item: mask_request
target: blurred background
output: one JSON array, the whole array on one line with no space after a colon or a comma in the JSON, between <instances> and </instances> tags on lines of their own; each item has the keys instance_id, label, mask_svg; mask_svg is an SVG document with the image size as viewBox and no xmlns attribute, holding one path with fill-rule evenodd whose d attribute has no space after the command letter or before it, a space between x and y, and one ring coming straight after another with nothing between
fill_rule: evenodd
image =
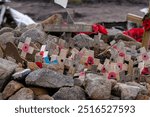
<instances>
[{"instance_id":1,"label":"blurred background","mask_svg":"<svg viewBox=\"0 0 150 117\"><path fill-rule=\"evenodd\" d=\"M148 7L148 1L150 0L69 0L68 8L70 9L70 13L74 12L72 13L76 14L74 16L75 21L90 22L114 22L125 21L127 13L131 13L143 16L144 14L140 12L140 9L147 7ZM36 21L41 21L47 18L52 15L57 13L61 13L64 17L66 16L66 12L63 8L56 4L54 4L53 0L11 0L11 2L6 4L8 4L11 7L19 11L28 15Z\"/></svg>"}]
</instances>

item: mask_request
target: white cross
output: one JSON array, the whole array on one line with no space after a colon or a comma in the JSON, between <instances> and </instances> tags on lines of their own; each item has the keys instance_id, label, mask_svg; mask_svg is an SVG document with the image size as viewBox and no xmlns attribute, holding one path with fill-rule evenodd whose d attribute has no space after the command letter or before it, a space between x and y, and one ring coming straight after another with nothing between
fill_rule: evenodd
<instances>
[{"instance_id":1,"label":"white cross","mask_svg":"<svg viewBox=\"0 0 150 117\"><path fill-rule=\"evenodd\" d=\"M20 42L18 46L18 48L22 50L21 55L21 57L25 58L27 54L27 53L32 54L34 50L34 48L30 46L31 40L31 38L26 38L25 42L24 43Z\"/></svg>"},{"instance_id":2,"label":"white cross","mask_svg":"<svg viewBox=\"0 0 150 117\"><path fill-rule=\"evenodd\" d=\"M42 45L40 52L40 54L42 57L43 58L47 57L48 55L48 51L44 51L46 50L46 45Z\"/></svg>"},{"instance_id":3,"label":"white cross","mask_svg":"<svg viewBox=\"0 0 150 117\"><path fill-rule=\"evenodd\" d=\"M138 62L143 62L141 61L145 62L150 60L150 52L147 52L145 48L145 47L141 48L140 49L140 56L138 58Z\"/></svg>"}]
</instances>

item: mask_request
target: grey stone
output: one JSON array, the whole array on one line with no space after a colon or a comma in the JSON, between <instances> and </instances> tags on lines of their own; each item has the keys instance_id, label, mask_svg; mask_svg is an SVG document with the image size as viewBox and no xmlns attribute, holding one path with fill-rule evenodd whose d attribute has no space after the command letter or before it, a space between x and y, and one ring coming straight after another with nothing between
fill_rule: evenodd
<instances>
[{"instance_id":1,"label":"grey stone","mask_svg":"<svg viewBox=\"0 0 150 117\"><path fill-rule=\"evenodd\" d=\"M80 87L76 86L74 87L64 87L60 89L59 90L59 91L54 94L53 97L55 100L85 100L86 99L86 95L85 91Z\"/></svg>"},{"instance_id":2,"label":"grey stone","mask_svg":"<svg viewBox=\"0 0 150 117\"><path fill-rule=\"evenodd\" d=\"M23 88L19 90L19 91L9 98L9 100L33 100L34 98L34 94L32 90L28 88Z\"/></svg>"},{"instance_id":3,"label":"grey stone","mask_svg":"<svg viewBox=\"0 0 150 117\"><path fill-rule=\"evenodd\" d=\"M119 83L116 85L115 86L112 90L112 94L116 96L121 97L121 100L134 100L137 96L140 91L140 88L136 86L130 86L125 84Z\"/></svg>"},{"instance_id":4,"label":"grey stone","mask_svg":"<svg viewBox=\"0 0 150 117\"><path fill-rule=\"evenodd\" d=\"M48 69L42 68L44 69L39 69L30 73L26 78L26 84L31 85L44 87L49 88L59 88L67 86L74 86L74 81L72 77L63 75L64 74L58 73L56 72Z\"/></svg>"},{"instance_id":5,"label":"grey stone","mask_svg":"<svg viewBox=\"0 0 150 117\"><path fill-rule=\"evenodd\" d=\"M31 70L29 69L24 69L24 70L14 73L12 76L14 80L24 80L29 73L31 73Z\"/></svg>"},{"instance_id":6,"label":"grey stone","mask_svg":"<svg viewBox=\"0 0 150 117\"><path fill-rule=\"evenodd\" d=\"M81 86L79 87L83 86L84 82L84 79L82 78L76 78L74 80L74 84L77 86Z\"/></svg>"},{"instance_id":7,"label":"grey stone","mask_svg":"<svg viewBox=\"0 0 150 117\"><path fill-rule=\"evenodd\" d=\"M36 100L54 100L54 98L49 96L50 95L40 95L36 97Z\"/></svg>"},{"instance_id":8,"label":"grey stone","mask_svg":"<svg viewBox=\"0 0 150 117\"><path fill-rule=\"evenodd\" d=\"M19 90L24 87L22 84L15 81L10 81L12 82L9 82L2 93L2 95L3 99L7 99L8 98L18 91Z\"/></svg>"},{"instance_id":9,"label":"grey stone","mask_svg":"<svg viewBox=\"0 0 150 117\"><path fill-rule=\"evenodd\" d=\"M140 92L138 93L145 95L149 94L148 93L148 88L147 90L146 86L141 85L135 82L128 82L125 84L132 86L136 86L140 88Z\"/></svg>"},{"instance_id":10,"label":"grey stone","mask_svg":"<svg viewBox=\"0 0 150 117\"><path fill-rule=\"evenodd\" d=\"M123 32L118 29L114 28L110 29L107 29L109 35L113 35L114 36L118 34L118 33L122 33Z\"/></svg>"},{"instance_id":11,"label":"grey stone","mask_svg":"<svg viewBox=\"0 0 150 117\"><path fill-rule=\"evenodd\" d=\"M3 89L10 80L11 79L11 75L12 75L15 69L15 67L16 69L18 65L17 64L7 60L0 58L0 91L4 90Z\"/></svg>"},{"instance_id":12,"label":"grey stone","mask_svg":"<svg viewBox=\"0 0 150 117\"><path fill-rule=\"evenodd\" d=\"M88 48L95 46L94 45L94 39L93 39L87 35L85 34L79 34L77 35L73 38L75 42L75 45L81 49L85 47Z\"/></svg>"},{"instance_id":13,"label":"grey stone","mask_svg":"<svg viewBox=\"0 0 150 117\"><path fill-rule=\"evenodd\" d=\"M2 46L6 45L7 42L14 42L15 40L14 34L11 32L5 32L7 33L2 33L4 34L0 35L0 42L2 45Z\"/></svg>"},{"instance_id":14,"label":"grey stone","mask_svg":"<svg viewBox=\"0 0 150 117\"><path fill-rule=\"evenodd\" d=\"M46 40L46 35L47 37L46 33L38 29L34 28L29 30L28 30L21 35L21 40L20 41L24 42L27 37L30 37L32 40L32 42L38 42L43 44Z\"/></svg>"},{"instance_id":15,"label":"grey stone","mask_svg":"<svg viewBox=\"0 0 150 117\"><path fill-rule=\"evenodd\" d=\"M4 33L8 32L12 32L13 30L13 29L9 27L5 27L0 30L0 35L2 35Z\"/></svg>"},{"instance_id":16,"label":"grey stone","mask_svg":"<svg viewBox=\"0 0 150 117\"><path fill-rule=\"evenodd\" d=\"M88 74L86 75L85 84L85 89L87 93L91 99L96 99L94 100L98 99L97 100L109 99L111 95L111 86L112 88L111 84L112 85L110 81L102 76L101 76L94 74Z\"/></svg>"}]
</instances>

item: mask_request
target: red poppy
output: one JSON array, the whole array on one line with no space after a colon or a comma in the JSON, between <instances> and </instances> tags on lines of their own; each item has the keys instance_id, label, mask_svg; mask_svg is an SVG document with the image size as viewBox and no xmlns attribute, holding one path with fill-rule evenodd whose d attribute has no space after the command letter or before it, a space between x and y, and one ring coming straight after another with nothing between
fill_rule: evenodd
<instances>
[{"instance_id":1,"label":"red poppy","mask_svg":"<svg viewBox=\"0 0 150 117\"><path fill-rule=\"evenodd\" d=\"M106 69L103 65L103 68L101 70L102 73L106 73Z\"/></svg>"},{"instance_id":2,"label":"red poppy","mask_svg":"<svg viewBox=\"0 0 150 117\"><path fill-rule=\"evenodd\" d=\"M110 72L108 75L108 79L116 79L117 75L115 72Z\"/></svg>"},{"instance_id":3,"label":"red poppy","mask_svg":"<svg viewBox=\"0 0 150 117\"><path fill-rule=\"evenodd\" d=\"M141 42L142 42L142 38L144 33L144 29L142 28L133 28L129 30L123 32L123 34L127 35L135 39L136 41Z\"/></svg>"},{"instance_id":4,"label":"red poppy","mask_svg":"<svg viewBox=\"0 0 150 117\"><path fill-rule=\"evenodd\" d=\"M123 68L123 63L118 63L117 65L120 70L124 69Z\"/></svg>"},{"instance_id":5,"label":"red poppy","mask_svg":"<svg viewBox=\"0 0 150 117\"><path fill-rule=\"evenodd\" d=\"M145 67L142 71L142 75L149 75L150 73L149 69Z\"/></svg>"},{"instance_id":6,"label":"red poppy","mask_svg":"<svg viewBox=\"0 0 150 117\"><path fill-rule=\"evenodd\" d=\"M39 68L43 68L43 66L41 62L36 62L36 64Z\"/></svg>"},{"instance_id":7,"label":"red poppy","mask_svg":"<svg viewBox=\"0 0 150 117\"><path fill-rule=\"evenodd\" d=\"M90 56L89 56L85 64L86 65L93 65L94 63L94 58Z\"/></svg>"},{"instance_id":8,"label":"red poppy","mask_svg":"<svg viewBox=\"0 0 150 117\"><path fill-rule=\"evenodd\" d=\"M125 57L125 53L124 52L120 52L119 55L120 57L124 58Z\"/></svg>"},{"instance_id":9,"label":"red poppy","mask_svg":"<svg viewBox=\"0 0 150 117\"><path fill-rule=\"evenodd\" d=\"M29 50L29 45L25 43L22 48L22 51L26 52L26 54Z\"/></svg>"},{"instance_id":10,"label":"red poppy","mask_svg":"<svg viewBox=\"0 0 150 117\"><path fill-rule=\"evenodd\" d=\"M78 34L85 34L89 35L94 34L101 33L105 35L107 35L108 34L107 29L103 26L99 24L93 24L92 26L93 32L81 32Z\"/></svg>"},{"instance_id":11,"label":"red poppy","mask_svg":"<svg viewBox=\"0 0 150 117\"><path fill-rule=\"evenodd\" d=\"M97 24L93 24L92 27L94 33L98 33L99 32L99 28Z\"/></svg>"},{"instance_id":12,"label":"red poppy","mask_svg":"<svg viewBox=\"0 0 150 117\"><path fill-rule=\"evenodd\" d=\"M145 19L143 22L143 26L145 30L145 31L149 31L150 29L150 19Z\"/></svg>"},{"instance_id":13,"label":"red poppy","mask_svg":"<svg viewBox=\"0 0 150 117\"><path fill-rule=\"evenodd\" d=\"M109 34L108 33L105 27L101 25L98 25L99 31L101 33L105 35Z\"/></svg>"},{"instance_id":14,"label":"red poppy","mask_svg":"<svg viewBox=\"0 0 150 117\"><path fill-rule=\"evenodd\" d=\"M44 51L41 51L40 54L43 58L44 55Z\"/></svg>"}]
</instances>

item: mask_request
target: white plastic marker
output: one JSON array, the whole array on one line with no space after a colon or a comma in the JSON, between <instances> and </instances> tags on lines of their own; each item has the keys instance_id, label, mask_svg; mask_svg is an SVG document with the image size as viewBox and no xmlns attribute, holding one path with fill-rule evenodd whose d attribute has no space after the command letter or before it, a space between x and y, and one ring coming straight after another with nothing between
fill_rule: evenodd
<instances>
[{"instance_id":1,"label":"white plastic marker","mask_svg":"<svg viewBox=\"0 0 150 117\"><path fill-rule=\"evenodd\" d=\"M46 45L42 45L40 53L40 55L44 58L48 56L48 51L46 51Z\"/></svg>"},{"instance_id":2,"label":"white plastic marker","mask_svg":"<svg viewBox=\"0 0 150 117\"><path fill-rule=\"evenodd\" d=\"M148 8L144 8L139 11L143 12L145 14L149 13L148 12Z\"/></svg>"},{"instance_id":3,"label":"white plastic marker","mask_svg":"<svg viewBox=\"0 0 150 117\"><path fill-rule=\"evenodd\" d=\"M27 37L25 41L25 43L20 42L18 46L18 48L22 50L21 57L26 58L27 53L32 54L34 50L34 48L30 46L31 40L32 39Z\"/></svg>"},{"instance_id":4,"label":"white plastic marker","mask_svg":"<svg viewBox=\"0 0 150 117\"><path fill-rule=\"evenodd\" d=\"M67 7L68 1L69 0L54 0L55 3L60 5L65 8Z\"/></svg>"}]
</instances>

